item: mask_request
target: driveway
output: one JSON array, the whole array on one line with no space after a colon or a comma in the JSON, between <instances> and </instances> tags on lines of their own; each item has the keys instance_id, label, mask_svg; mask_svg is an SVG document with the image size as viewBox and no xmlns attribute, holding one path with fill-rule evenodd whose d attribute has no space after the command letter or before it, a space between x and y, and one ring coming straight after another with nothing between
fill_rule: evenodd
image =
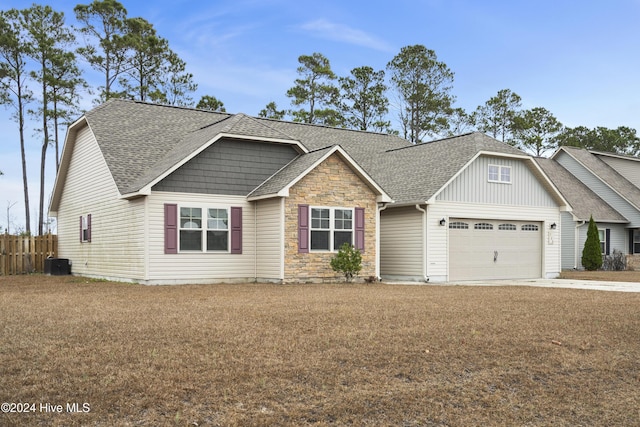
<instances>
[{"instance_id":1,"label":"driveway","mask_svg":"<svg viewBox=\"0 0 640 427\"><path fill-rule=\"evenodd\" d=\"M636 282L610 282L590 280L560 279L525 279L515 280L496 280L474 281L467 281L452 283L429 283L429 285L442 286L454 286L458 285L467 286L526 286L555 288L569 288L624 292L640 292L640 283ZM411 282L383 281L388 284L423 285L427 284L423 282Z\"/></svg>"}]
</instances>

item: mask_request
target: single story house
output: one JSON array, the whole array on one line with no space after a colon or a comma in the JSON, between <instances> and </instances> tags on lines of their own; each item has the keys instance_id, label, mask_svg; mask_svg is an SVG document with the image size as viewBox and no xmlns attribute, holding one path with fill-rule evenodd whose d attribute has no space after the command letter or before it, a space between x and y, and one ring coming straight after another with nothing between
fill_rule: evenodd
<instances>
[{"instance_id":1,"label":"single story house","mask_svg":"<svg viewBox=\"0 0 640 427\"><path fill-rule=\"evenodd\" d=\"M69 127L50 206L50 214L58 219L59 257L71 260L73 274L151 284L206 283L237 281L269 281L280 282L334 280L339 277L328 265L341 243L349 242L363 252L362 277L384 277L436 282L443 281L500 278L553 277L561 271L560 233L562 212L571 212L571 206L532 157L478 132L415 146L396 136L139 102L124 100L111 100L83 115Z\"/></svg>"},{"instance_id":2,"label":"single story house","mask_svg":"<svg viewBox=\"0 0 640 427\"><path fill-rule=\"evenodd\" d=\"M561 147L548 159L535 159L572 207L572 212L562 212L562 269L582 268L581 257L584 246L589 218L593 216L598 228L603 255L612 255L615 249L625 255L629 266L640 268L640 158L571 147Z\"/></svg>"}]
</instances>

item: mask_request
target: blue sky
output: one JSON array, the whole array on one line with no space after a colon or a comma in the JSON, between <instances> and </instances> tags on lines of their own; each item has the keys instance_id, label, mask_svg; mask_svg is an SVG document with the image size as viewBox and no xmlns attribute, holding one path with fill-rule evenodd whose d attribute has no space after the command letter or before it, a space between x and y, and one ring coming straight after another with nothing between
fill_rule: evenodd
<instances>
[{"instance_id":1,"label":"blue sky","mask_svg":"<svg viewBox=\"0 0 640 427\"><path fill-rule=\"evenodd\" d=\"M384 68L403 46L421 44L432 50L455 74L453 92L457 99L456 105L470 112L503 89L509 89L521 96L524 108L545 107L567 126L608 127L628 126L640 130L640 32L636 29L640 18L640 0L593 1L589 0L503 0L396 0L392 2L329 0L311 2L298 0L154 0L121 0L130 17L140 16L153 23L158 32L185 61L199 87L194 97L196 101L203 95L212 95L223 101L228 112L255 115L270 101L275 101L280 109L291 107L285 92L294 84L299 55L320 52L329 59L335 74L345 76L355 67L368 65L377 70ZM0 107L0 169L5 173L0 178L0 230L7 225L6 207L14 203L9 216L11 228L25 227L18 135L8 110ZM36 218L39 190L39 139L33 136L34 123L28 123L28 165L32 218ZM50 5L56 10L64 12L68 23L74 24L73 6L83 1L35 2ZM47 176L46 201L51 193L55 177L53 154L50 150ZM31 1L3 0L0 9L30 7ZM95 88L101 83L100 76L87 69L85 77ZM83 101L84 108L90 108L92 96L87 95Z\"/></svg>"}]
</instances>

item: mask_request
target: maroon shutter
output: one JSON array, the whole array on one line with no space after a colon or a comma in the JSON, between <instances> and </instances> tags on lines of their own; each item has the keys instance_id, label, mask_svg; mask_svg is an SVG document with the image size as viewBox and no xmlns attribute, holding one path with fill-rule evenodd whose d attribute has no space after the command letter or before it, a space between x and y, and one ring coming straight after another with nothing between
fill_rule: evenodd
<instances>
[{"instance_id":1,"label":"maroon shutter","mask_svg":"<svg viewBox=\"0 0 640 427\"><path fill-rule=\"evenodd\" d=\"M87 217L87 242L91 242L91 214L88 214Z\"/></svg>"},{"instance_id":2,"label":"maroon shutter","mask_svg":"<svg viewBox=\"0 0 640 427\"><path fill-rule=\"evenodd\" d=\"M175 254L178 252L177 235L178 237L177 230L178 221L177 212L177 204L164 204L164 254Z\"/></svg>"},{"instance_id":3,"label":"maroon shutter","mask_svg":"<svg viewBox=\"0 0 640 427\"><path fill-rule=\"evenodd\" d=\"M300 204L298 207L298 253L309 253L309 205Z\"/></svg>"},{"instance_id":4,"label":"maroon shutter","mask_svg":"<svg viewBox=\"0 0 640 427\"><path fill-rule=\"evenodd\" d=\"M365 221L364 208L355 208L355 248L360 250L360 251L364 252L365 248Z\"/></svg>"},{"instance_id":5,"label":"maroon shutter","mask_svg":"<svg viewBox=\"0 0 640 427\"><path fill-rule=\"evenodd\" d=\"M242 207L231 207L231 254L242 254Z\"/></svg>"}]
</instances>

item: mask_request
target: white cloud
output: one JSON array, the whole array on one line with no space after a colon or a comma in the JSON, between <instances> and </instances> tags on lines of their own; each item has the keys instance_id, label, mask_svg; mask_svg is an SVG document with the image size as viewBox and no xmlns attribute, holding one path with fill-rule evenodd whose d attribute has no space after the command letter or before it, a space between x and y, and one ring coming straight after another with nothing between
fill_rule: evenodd
<instances>
[{"instance_id":1,"label":"white cloud","mask_svg":"<svg viewBox=\"0 0 640 427\"><path fill-rule=\"evenodd\" d=\"M366 47L385 52L393 52L394 48L386 42L363 31L339 24L333 23L323 19L318 19L301 25L297 27L318 37L345 43Z\"/></svg>"}]
</instances>

